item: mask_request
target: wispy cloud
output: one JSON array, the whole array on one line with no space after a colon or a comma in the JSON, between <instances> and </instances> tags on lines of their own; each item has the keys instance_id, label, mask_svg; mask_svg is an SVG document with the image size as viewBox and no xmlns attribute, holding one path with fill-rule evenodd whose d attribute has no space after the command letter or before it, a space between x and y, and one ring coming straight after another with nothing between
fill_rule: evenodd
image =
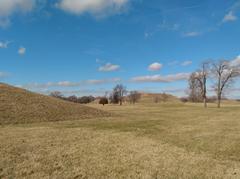
<instances>
[{"instance_id":1,"label":"wispy cloud","mask_svg":"<svg viewBox=\"0 0 240 179\"><path fill-rule=\"evenodd\" d=\"M236 15L235 15L233 11L231 11L227 13L224 17L222 21L222 22L226 23L224 22L236 21L238 19Z\"/></svg>"},{"instance_id":2,"label":"wispy cloud","mask_svg":"<svg viewBox=\"0 0 240 179\"><path fill-rule=\"evenodd\" d=\"M108 63L103 66L99 67L98 71L103 72L109 72L116 71L120 69L120 66L115 64Z\"/></svg>"},{"instance_id":3,"label":"wispy cloud","mask_svg":"<svg viewBox=\"0 0 240 179\"><path fill-rule=\"evenodd\" d=\"M190 9L194 9L202 7L202 4L195 4L197 5L187 6L181 7L169 9L164 10L164 13L170 13L174 11L186 10Z\"/></svg>"},{"instance_id":4,"label":"wispy cloud","mask_svg":"<svg viewBox=\"0 0 240 179\"><path fill-rule=\"evenodd\" d=\"M105 60L102 60L98 58L96 59L96 63L100 64L105 62L103 61Z\"/></svg>"},{"instance_id":5,"label":"wispy cloud","mask_svg":"<svg viewBox=\"0 0 240 179\"><path fill-rule=\"evenodd\" d=\"M192 61L188 60L183 62L180 64L183 66L188 66L192 64Z\"/></svg>"},{"instance_id":6,"label":"wispy cloud","mask_svg":"<svg viewBox=\"0 0 240 179\"><path fill-rule=\"evenodd\" d=\"M98 17L101 16L105 16L115 14L120 12L123 11L127 4L128 4L129 0L92 0L88 1L72 0L61 0L55 5L59 8L65 11L73 14L80 15L84 13L89 13L93 15Z\"/></svg>"},{"instance_id":7,"label":"wispy cloud","mask_svg":"<svg viewBox=\"0 0 240 179\"><path fill-rule=\"evenodd\" d=\"M227 13L227 15L226 13L222 20L222 23L232 22L238 20L238 16L237 18L236 14L240 9L240 0L238 0L231 6L233 7L230 7Z\"/></svg>"},{"instance_id":8,"label":"wispy cloud","mask_svg":"<svg viewBox=\"0 0 240 179\"><path fill-rule=\"evenodd\" d=\"M163 65L157 62L150 64L148 68L149 71L159 71L163 66Z\"/></svg>"},{"instance_id":9,"label":"wispy cloud","mask_svg":"<svg viewBox=\"0 0 240 179\"><path fill-rule=\"evenodd\" d=\"M97 96L103 96L106 92L110 91L106 89L80 89L78 90L59 90L63 95L68 96L74 95L79 96L86 96L90 95ZM35 91L46 95L52 94L50 93L56 90L37 90Z\"/></svg>"},{"instance_id":10,"label":"wispy cloud","mask_svg":"<svg viewBox=\"0 0 240 179\"><path fill-rule=\"evenodd\" d=\"M10 42L8 41L4 42L0 42L0 48L8 48L8 46Z\"/></svg>"},{"instance_id":11,"label":"wispy cloud","mask_svg":"<svg viewBox=\"0 0 240 179\"><path fill-rule=\"evenodd\" d=\"M17 85L20 87L30 89L45 89L55 87L77 87L89 85L98 85L112 83L116 83L121 81L121 79L119 78L112 78L110 79L93 79L77 82L64 81L56 82L38 83L33 83L21 85Z\"/></svg>"},{"instance_id":12,"label":"wispy cloud","mask_svg":"<svg viewBox=\"0 0 240 179\"><path fill-rule=\"evenodd\" d=\"M170 66L176 65L180 62L176 60L172 61L167 64Z\"/></svg>"},{"instance_id":13,"label":"wispy cloud","mask_svg":"<svg viewBox=\"0 0 240 179\"><path fill-rule=\"evenodd\" d=\"M183 80L187 80L189 78L190 74L191 73L178 73L176 74L172 74L164 76L160 75L145 76L141 76L135 77L130 80L133 82L166 82L164 83L179 81Z\"/></svg>"},{"instance_id":14,"label":"wispy cloud","mask_svg":"<svg viewBox=\"0 0 240 179\"><path fill-rule=\"evenodd\" d=\"M182 35L185 37L194 37L202 35L200 34L202 33L195 31L191 31L193 32L187 32Z\"/></svg>"},{"instance_id":15,"label":"wispy cloud","mask_svg":"<svg viewBox=\"0 0 240 179\"><path fill-rule=\"evenodd\" d=\"M180 29L181 25L177 23L170 23L165 20L163 20L160 24L156 25L157 26L152 29L149 29L145 31L144 36L147 39L153 36L157 33L162 30L171 31L178 31Z\"/></svg>"},{"instance_id":16,"label":"wispy cloud","mask_svg":"<svg viewBox=\"0 0 240 179\"><path fill-rule=\"evenodd\" d=\"M235 67L240 66L240 55L238 56L230 62L231 65Z\"/></svg>"}]
</instances>

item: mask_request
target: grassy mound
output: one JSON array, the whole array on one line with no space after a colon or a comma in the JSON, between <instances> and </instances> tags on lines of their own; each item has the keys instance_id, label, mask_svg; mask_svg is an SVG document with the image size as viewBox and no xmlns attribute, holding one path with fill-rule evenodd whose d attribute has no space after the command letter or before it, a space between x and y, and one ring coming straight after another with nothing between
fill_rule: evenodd
<instances>
[{"instance_id":1,"label":"grassy mound","mask_svg":"<svg viewBox=\"0 0 240 179\"><path fill-rule=\"evenodd\" d=\"M75 120L110 116L110 114L106 112L96 109L78 104L72 103L51 97L33 93L23 89L14 87L4 84L0 84L0 124L4 124L27 123L37 122L52 121Z\"/></svg>"}]
</instances>

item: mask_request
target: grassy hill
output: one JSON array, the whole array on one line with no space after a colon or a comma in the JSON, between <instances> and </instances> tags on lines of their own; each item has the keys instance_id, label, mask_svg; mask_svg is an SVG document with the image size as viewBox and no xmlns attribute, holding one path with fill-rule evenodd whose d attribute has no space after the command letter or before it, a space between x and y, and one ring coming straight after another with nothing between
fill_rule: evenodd
<instances>
[{"instance_id":1,"label":"grassy hill","mask_svg":"<svg viewBox=\"0 0 240 179\"><path fill-rule=\"evenodd\" d=\"M14 87L4 84L0 83L0 124L28 123L36 122L51 121L74 120L93 118L101 117L105 117L110 115L109 113L96 109L78 104L72 103L51 97L33 93L23 89Z\"/></svg>"}]
</instances>

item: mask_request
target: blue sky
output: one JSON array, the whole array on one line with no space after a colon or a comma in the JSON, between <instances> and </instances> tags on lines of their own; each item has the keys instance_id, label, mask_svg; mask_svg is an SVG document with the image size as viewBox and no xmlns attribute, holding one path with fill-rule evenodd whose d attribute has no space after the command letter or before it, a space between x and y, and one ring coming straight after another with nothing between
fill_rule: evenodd
<instances>
[{"instance_id":1,"label":"blue sky","mask_svg":"<svg viewBox=\"0 0 240 179\"><path fill-rule=\"evenodd\" d=\"M180 96L184 95L187 87L187 79L190 73L197 69L201 62L208 59L223 59L240 61L240 20L240 0L234 0L153 0L57 0L53 1L41 0L0 0L0 81L43 93L55 90L61 91L67 95L75 94L80 95L100 95L109 90L117 83L122 83L127 86L129 90L138 90L150 92L166 92ZM236 83L234 87L236 91L240 91L240 84Z\"/></svg>"}]
</instances>

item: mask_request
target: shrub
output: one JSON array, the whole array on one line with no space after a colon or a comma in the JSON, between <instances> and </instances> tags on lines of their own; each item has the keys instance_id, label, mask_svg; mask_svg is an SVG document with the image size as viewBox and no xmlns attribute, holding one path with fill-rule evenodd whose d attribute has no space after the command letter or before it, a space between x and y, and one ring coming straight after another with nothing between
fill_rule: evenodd
<instances>
[{"instance_id":1,"label":"shrub","mask_svg":"<svg viewBox=\"0 0 240 179\"><path fill-rule=\"evenodd\" d=\"M78 103L85 104L90 103L96 99L92 96L84 96L79 98L78 99Z\"/></svg>"},{"instance_id":2,"label":"shrub","mask_svg":"<svg viewBox=\"0 0 240 179\"><path fill-rule=\"evenodd\" d=\"M100 97L99 104L103 104L101 105L105 106L103 105L108 104L108 99L106 97L102 97L101 99Z\"/></svg>"}]
</instances>

